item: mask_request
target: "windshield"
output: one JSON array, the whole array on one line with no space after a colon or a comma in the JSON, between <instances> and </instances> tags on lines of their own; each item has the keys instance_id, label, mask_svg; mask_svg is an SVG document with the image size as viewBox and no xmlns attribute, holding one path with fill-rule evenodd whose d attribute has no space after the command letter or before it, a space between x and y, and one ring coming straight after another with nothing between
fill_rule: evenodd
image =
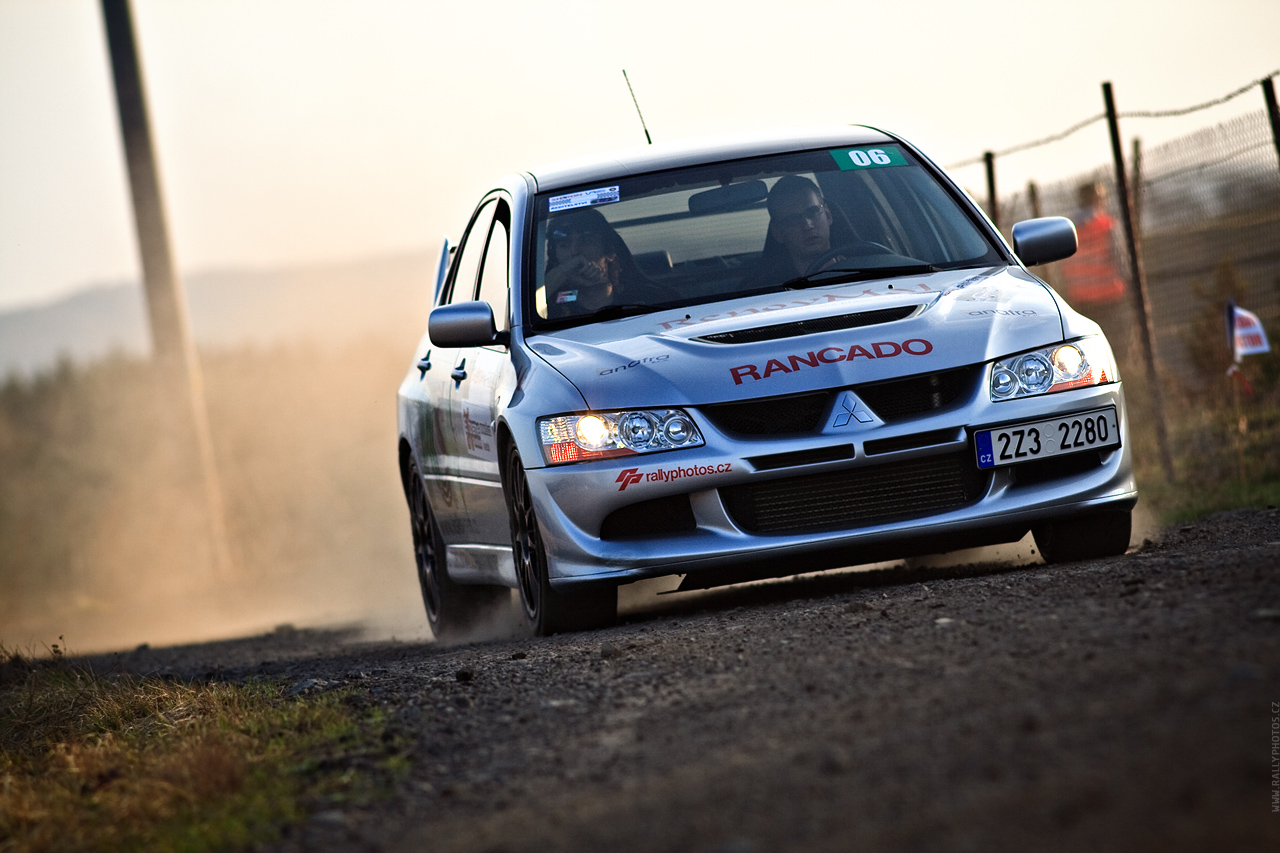
<instances>
[{"instance_id":1,"label":"windshield","mask_svg":"<svg viewBox=\"0 0 1280 853\"><path fill-rule=\"evenodd\" d=\"M536 200L533 298L534 322L538 327L564 326L757 293L1001 262L1001 256L950 194L905 148L892 143L733 161L624 178L540 194Z\"/></svg>"}]
</instances>

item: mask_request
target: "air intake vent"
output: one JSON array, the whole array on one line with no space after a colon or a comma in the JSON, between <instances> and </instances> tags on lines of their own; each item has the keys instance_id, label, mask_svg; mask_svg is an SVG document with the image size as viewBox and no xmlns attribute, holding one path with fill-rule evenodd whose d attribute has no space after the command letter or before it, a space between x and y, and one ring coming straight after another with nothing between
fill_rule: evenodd
<instances>
[{"instance_id":1,"label":"air intake vent","mask_svg":"<svg viewBox=\"0 0 1280 853\"><path fill-rule=\"evenodd\" d=\"M857 386L854 391L882 420L890 422L943 409L961 398L969 399L981 372L981 366L960 368L937 373L918 375L902 379L867 385Z\"/></svg>"},{"instance_id":2,"label":"air intake vent","mask_svg":"<svg viewBox=\"0 0 1280 853\"><path fill-rule=\"evenodd\" d=\"M919 306L901 306L872 311L804 320L782 324L701 336L694 339L707 342L725 344L739 344L765 341L874 325L900 320L915 312Z\"/></svg>"},{"instance_id":3,"label":"air intake vent","mask_svg":"<svg viewBox=\"0 0 1280 853\"><path fill-rule=\"evenodd\" d=\"M990 477L977 469L970 453L962 452L881 465L848 469L837 472L793 477L720 489L721 498L734 523L751 533L776 535L851 529L930 515L964 506L981 498Z\"/></svg>"},{"instance_id":4,"label":"air intake vent","mask_svg":"<svg viewBox=\"0 0 1280 853\"><path fill-rule=\"evenodd\" d=\"M702 407L701 411L720 431L740 437L766 436L771 437L785 435L811 433L820 428L822 420L828 409L830 392L822 392L760 399L745 402L717 404Z\"/></svg>"}]
</instances>

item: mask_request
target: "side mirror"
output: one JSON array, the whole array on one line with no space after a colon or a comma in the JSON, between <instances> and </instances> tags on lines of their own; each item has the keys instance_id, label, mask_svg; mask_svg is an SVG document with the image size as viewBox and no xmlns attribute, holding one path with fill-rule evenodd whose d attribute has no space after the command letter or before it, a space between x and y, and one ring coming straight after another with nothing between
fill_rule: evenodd
<instances>
[{"instance_id":1,"label":"side mirror","mask_svg":"<svg viewBox=\"0 0 1280 853\"><path fill-rule=\"evenodd\" d=\"M471 301L438 307L431 311L428 320L428 334L433 346L445 348L456 348L498 345L508 345L510 338L510 333L497 331L491 305L482 301Z\"/></svg>"},{"instance_id":2,"label":"side mirror","mask_svg":"<svg viewBox=\"0 0 1280 853\"><path fill-rule=\"evenodd\" d=\"M1045 217L1019 222L1013 226L1012 232L1014 251L1026 266L1034 266L1067 258L1076 253L1078 242L1075 227L1071 220L1065 217Z\"/></svg>"}]
</instances>

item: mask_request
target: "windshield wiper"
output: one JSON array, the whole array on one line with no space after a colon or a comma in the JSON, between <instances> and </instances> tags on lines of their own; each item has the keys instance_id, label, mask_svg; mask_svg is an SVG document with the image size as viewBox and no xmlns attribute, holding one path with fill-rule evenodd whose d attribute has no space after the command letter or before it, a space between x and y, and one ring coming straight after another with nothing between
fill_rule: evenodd
<instances>
[{"instance_id":1,"label":"windshield wiper","mask_svg":"<svg viewBox=\"0 0 1280 853\"><path fill-rule=\"evenodd\" d=\"M650 313L669 308L669 304L651 304L626 303L622 304L609 305L590 313L566 316L542 322L540 326L549 329L565 328Z\"/></svg>"},{"instance_id":2,"label":"windshield wiper","mask_svg":"<svg viewBox=\"0 0 1280 853\"><path fill-rule=\"evenodd\" d=\"M939 272L942 268L924 262L915 264L855 269L829 269L791 279L783 283L782 288L789 290L794 290L826 284L835 284L897 277L906 275Z\"/></svg>"}]
</instances>

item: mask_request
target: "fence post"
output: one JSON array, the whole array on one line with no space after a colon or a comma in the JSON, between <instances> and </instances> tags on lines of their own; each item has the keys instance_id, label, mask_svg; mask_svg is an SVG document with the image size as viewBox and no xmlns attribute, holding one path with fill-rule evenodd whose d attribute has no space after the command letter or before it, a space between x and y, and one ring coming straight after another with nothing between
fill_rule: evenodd
<instances>
[{"instance_id":1,"label":"fence post","mask_svg":"<svg viewBox=\"0 0 1280 853\"><path fill-rule=\"evenodd\" d=\"M1143 198L1144 190L1142 160L1142 148L1140 138L1136 136L1133 140L1133 148L1130 184L1131 190L1133 217L1133 224L1138 253L1142 254L1142 230Z\"/></svg>"},{"instance_id":2,"label":"fence post","mask_svg":"<svg viewBox=\"0 0 1280 853\"><path fill-rule=\"evenodd\" d=\"M1000 224L998 212L998 202L996 188L994 164L995 156L994 152L988 151L983 154L986 176L988 207L988 214L996 229L1000 230Z\"/></svg>"},{"instance_id":3,"label":"fence post","mask_svg":"<svg viewBox=\"0 0 1280 853\"><path fill-rule=\"evenodd\" d=\"M1042 209L1038 191L1038 187L1034 180L1028 182L1027 188L1028 198L1032 218L1040 218L1042 215Z\"/></svg>"},{"instance_id":4,"label":"fence post","mask_svg":"<svg viewBox=\"0 0 1280 853\"><path fill-rule=\"evenodd\" d=\"M1133 291L1141 321L1140 332L1144 346L1146 370L1154 413L1160 456L1166 480L1172 484L1175 478L1163 403L1163 392L1157 371L1154 330L1149 305L1145 276L1135 234L1134 209L1129 190L1111 82L1104 82L1102 86L1114 163L1119 205L1123 223Z\"/></svg>"},{"instance_id":5,"label":"fence post","mask_svg":"<svg viewBox=\"0 0 1280 853\"><path fill-rule=\"evenodd\" d=\"M1277 151L1278 160L1280 157L1280 108L1277 104L1277 99L1272 78L1268 77L1260 81L1266 103L1269 120L1273 136L1273 141Z\"/></svg>"}]
</instances>

